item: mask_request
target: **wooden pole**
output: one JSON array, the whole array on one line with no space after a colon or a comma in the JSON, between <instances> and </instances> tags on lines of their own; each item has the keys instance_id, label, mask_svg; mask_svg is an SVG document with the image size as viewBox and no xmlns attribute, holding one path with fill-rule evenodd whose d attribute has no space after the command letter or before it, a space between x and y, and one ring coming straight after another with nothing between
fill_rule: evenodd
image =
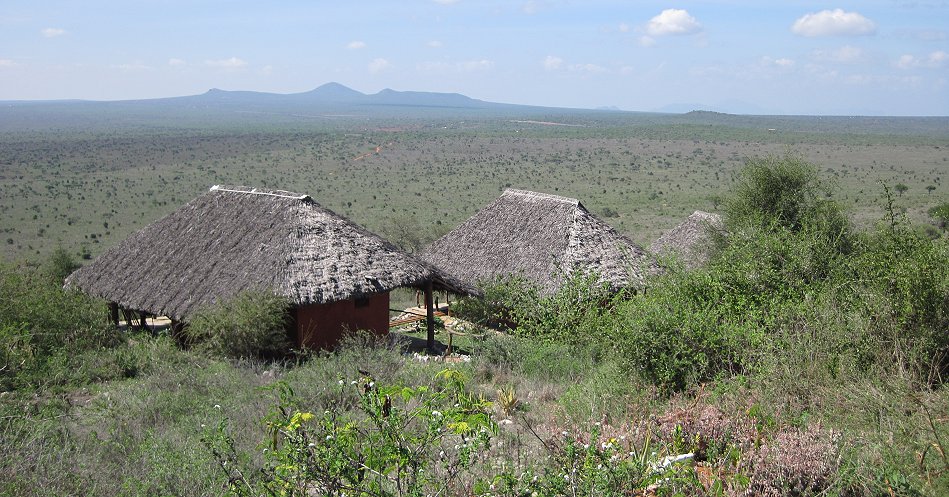
<instances>
[{"instance_id":1,"label":"wooden pole","mask_svg":"<svg viewBox=\"0 0 949 497\"><path fill-rule=\"evenodd\" d=\"M435 345L435 329L433 297L433 285L432 281L427 281L425 288L425 300L427 329L427 347L430 351L434 351Z\"/></svg>"},{"instance_id":2,"label":"wooden pole","mask_svg":"<svg viewBox=\"0 0 949 497\"><path fill-rule=\"evenodd\" d=\"M110 319L114 326L117 327L119 326L119 308L117 302L109 302L108 307L109 307Z\"/></svg>"},{"instance_id":3,"label":"wooden pole","mask_svg":"<svg viewBox=\"0 0 949 497\"><path fill-rule=\"evenodd\" d=\"M174 320L176 319L171 319L170 331L173 339L180 345L185 345L186 341L186 338L183 332L184 328L184 324L180 321Z\"/></svg>"}]
</instances>

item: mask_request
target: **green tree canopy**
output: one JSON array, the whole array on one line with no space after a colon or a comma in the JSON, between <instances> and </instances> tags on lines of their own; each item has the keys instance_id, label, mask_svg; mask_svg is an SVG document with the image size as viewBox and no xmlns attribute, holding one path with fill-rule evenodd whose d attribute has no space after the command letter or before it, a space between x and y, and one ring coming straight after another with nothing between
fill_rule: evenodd
<instances>
[{"instance_id":1,"label":"green tree canopy","mask_svg":"<svg viewBox=\"0 0 949 497\"><path fill-rule=\"evenodd\" d=\"M783 156L773 156L751 159L738 174L738 182L725 201L726 222L730 230L753 227L767 229L785 229L795 232L819 227L830 232L842 233L849 230L849 223L837 203L831 198L832 188L820 180L816 166L789 152Z\"/></svg>"},{"instance_id":2,"label":"green tree canopy","mask_svg":"<svg viewBox=\"0 0 949 497\"><path fill-rule=\"evenodd\" d=\"M944 229L949 225L949 202L939 205L935 206L929 209L928 213L938 225Z\"/></svg>"}]
</instances>

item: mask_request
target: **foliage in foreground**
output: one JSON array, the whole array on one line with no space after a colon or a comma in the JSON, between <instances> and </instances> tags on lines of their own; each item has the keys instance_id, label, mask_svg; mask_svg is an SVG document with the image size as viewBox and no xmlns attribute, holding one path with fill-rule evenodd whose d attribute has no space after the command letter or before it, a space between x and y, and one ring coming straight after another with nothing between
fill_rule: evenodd
<instances>
[{"instance_id":1,"label":"foliage in foreground","mask_svg":"<svg viewBox=\"0 0 949 497\"><path fill-rule=\"evenodd\" d=\"M202 440L214 456L228 492L234 495L337 495L390 496L417 495L546 496L697 495L805 495L848 488L839 478L841 443L839 433L816 426L799 427L780 425L754 408L746 414L725 413L702 396L688 404L677 404L650 419L629 420L619 425L597 422L577 425L537 423L536 417L492 408L492 403L470 391L468 375L457 369L440 369L427 384L410 386L399 383L385 383L365 375L353 380L342 378L326 388L327 402L322 413L307 410L314 406L282 381L270 389L278 393L278 401L266 419L269 434L263 446L264 463L257 471L250 470L248 454L235 448L234 437L226 419L206 430ZM499 423L497 415L514 416Z\"/></svg>"},{"instance_id":2,"label":"foliage in foreground","mask_svg":"<svg viewBox=\"0 0 949 497\"><path fill-rule=\"evenodd\" d=\"M309 495L313 493L335 495L424 495L436 489L439 493L456 489L459 475L470 468L497 429L488 411L491 403L466 391L464 375L457 370L445 369L437 373L431 386L378 385L369 375L353 381L338 380L338 402L320 414L301 410L291 388L285 384L277 384L281 402L268 417L267 424L271 436L266 453L267 463L262 471L263 478L248 477L243 471L224 422L205 436L204 442L219 460L221 469L231 483L228 489L237 495L257 495L264 492L281 495Z\"/></svg>"}]
</instances>

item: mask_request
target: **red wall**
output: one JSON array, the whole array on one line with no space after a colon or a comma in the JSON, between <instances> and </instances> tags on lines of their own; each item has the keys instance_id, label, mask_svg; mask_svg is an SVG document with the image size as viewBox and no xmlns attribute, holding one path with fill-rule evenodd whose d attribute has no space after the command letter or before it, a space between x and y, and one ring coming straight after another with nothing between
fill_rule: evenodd
<instances>
[{"instance_id":1,"label":"red wall","mask_svg":"<svg viewBox=\"0 0 949 497\"><path fill-rule=\"evenodd\" d=\"M389 292L371 295L368 299L368 305L357 308L355 300L340 301L326 304L315 304L295 309L295 313L297 346L318 349L332 348L347 331L368 330L381 335L388 333L389 313Z\"/></svg>"}]
</instances>

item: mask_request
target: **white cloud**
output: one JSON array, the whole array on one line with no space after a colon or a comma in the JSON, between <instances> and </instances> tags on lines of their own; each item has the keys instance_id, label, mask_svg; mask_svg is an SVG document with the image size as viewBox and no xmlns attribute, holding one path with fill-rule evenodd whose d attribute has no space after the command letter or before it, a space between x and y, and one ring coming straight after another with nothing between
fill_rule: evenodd
<instances>
[{"instance_id":1,"label":"white cloud","mask_svg":"<svg viewBox=\"0 0 949 497\"><path fill-rule=\"evenodd\" d=\"M213 67L228 69L236 69L241 68L247 65L247 62L243 60L236 57L230 57L232 58L217 60L206 60L205 65Z\"/></svg>"},{"instance_id":2,"label":"white cloud","mask_svg":"<svg viewBox=\"0 0 949 497\"><path fill-rule=\"evenodd\" d=\"M17 66L16 62L10 59L0 59L0 68L9 68Z\"/></svg>"},{"instance_id":3,"label":"white cloud","mask_svg":"<svg viewBox=\"0 0 949 497\"><path fill-rule=\"evenodd\" d=\"M347 44L347 48L353 50L365 48L367 46L365 42L357 40L353 40L355 41L352 41Z\"/></svg>"},{"instance_id":4,"label":"white cloud","mask_svg":"<svg viewBox=\"0 0 949 497\"><path fill-rule=\"evenodd\" d=\"M48 38L52 38L64 35L67 33L64 29L48 27L41 30L40 32L44 37Z\"/></svg>"},{"instance_id":5,"label":"white cloud","mask_svg":"<svg viewBox=\"0 0 949 497\"><path fill-rule=\"evenodd\" d=\"M176 58L170 58L167 63L169 66L176 67L180 67L186 65L186 61Z\"/></svg>"},{"instance_id":6,"label":"white cloud","mask_svg":"<svg viewBox=\"0 0 949 497\"><path fill-rule=\"evenodd\" d=\"M568 66L568 70L576 72L601 73L607 72L607 69L601 66L590 63L585 64L573 64Z\"/></svg>"},{"instance_id":7,"label":"white cloud","mask_svg":"<svg viewBox=\"0 0 949 497\"><path fill-rule=\"evenodd\" d=\"M942 51L935 51L924 57L918 57L908 54L903 55L895 62L895 66L902 69L920 68L918 67L937 69L949 64L949 53Z\"/></svg>"},{"instance_id":8,"label":"white cloud","mask_svg":"<svg viewBox=\"0 0 949 497\"><path fill-rule=\"evenodd\" d=\"M608 69L602 66L590 63L582 64L571 64L567 65L563 59L559 57L551 55L549 55L541 61L541 63L545 70L554 71L564 69L573 72L601 73L608 72Z\"/></svg>"},{"instance_id":9,"label":"white cloud","mask_svg":"<svg viewBox=\"0 0 949 497\"><path fill-rule=\"evenodd\" d=\"M154 69L154 68L145 64L140 61L136 61L131 63L114 65L112 67L119 69L124 72L133 72L150 71Z\"/></svg>"},{"instance_id":10,"label":"white cloud","mask_svg":"<svg viewBox=\"0 0 949 497\"><path fill-rule=\"evenodd\" d=\"M876 26L873 21L856 12L846 12L840 8L833 10L825 10L815 13L809 13L795 21L791 28L792 32L798 35L807 37L868 35L876 33Z\"/></svg>"},{"instance_id":11,"label":"white cloud","mask_svg":"<svg viewBox=\"0 0 949 497\"><path fill-rule=\"evenodd\" d=\"M443 5L450 5L458 3L461 0L432 0L436 3Z\"/></svg>"},{"instance_id":12,"label":"white cloud","mask_svg":"<svg viewBox=\"0 0 949 497\"><path fill-rule=\"evenodd\" d=\"M919 62L915 56L907 54L903 54L896 62L895 65L899 68L903 69L907 69L912 68L917 66Z\"/></svg>"},{"instance_id":13,"label":"white cloud","mask_svg":"<svg viewBox=\"0 0 949 497\"><path fill-rule=\"evenodd\" d=\"M685 10L679 9L667 9L651 19L647 24L645 29L647 34L652 37L671 35L685 35L695 33L702 30L701 24Z\"/></svg>"},{"instance_id":14,"label":"white cloud","mask_svg":"<svg viewBox=\"0 0 949 497\"><path fill-rule=\"evenodd\" d=\"M942 51L937 51L930 54L927 59L927 62L930 67L941 67L949 61L949 53Z\"/></svg>"},{"instance_id":15,"label":"white cloud","mask_svg":"<svg viewBox=\"0 0 949 497\"><path fill-rule=\"evenodd\" d=\"M562 58L550 55L548 55L542 62L543 67L547 70L556 70L561 68L564 62Z\"/></svg>"},{"instance_id":16,"label":"white cloud","mask_svg":"<svg viewBox=\"0 0 949 497\"><path fill-rule=\"evenodd\" d=\"M522 11L527 14L532 15L530 14L535 14L539 10L539 6L536 1L532 0L528 0L522 7Z\"/></svg>"},{"instance_id":17,"label":"white cloud","mask_svg":"<svg viewBox=\"0 0 949 497\"><path fill-rule=\"evenodd\" d=\"M491 69L494 65L494 62L486 59L479 60L463 61L456 64L459 70L465 72L471 72Z\"/></svg>"},{"instance_id":18,"label":"white cloud","mask_svg":"<svg viewBox=\"0 0 949 497\"><path fill-rule=\"evenodd\" d=\"M392 66L389 61L383 58L377 58L368 63L368 71L373 74L378 73Z\"/></svg>"},{"instance_id":19,"label":"white cloud","mask_svg":"<svg viewBox=\"0 0 949 497\"><path fill-rule=\"evenodd\" d=\"M848 45L832 50L817 50L813 53L813 57L817 60L842 63L852 63L857 62L864 58L864 52L861 48Z\"/></svg>"},{"instance_id":20,"label":"white cloud","mask_svg":"<svg viewBox=\"0 0 949 497\"><path fill-rule=\"evenodd\" d=\"M770 66L775 66L785 68L793 67L795 65L795 61L793 59L785 58L774 58L766 56L761 59L763 65Z\"/></svg>"},{"instance_id":21,"label":"white cloud","mask_svg":"<svg viewBox=\"0 0 949 497\"><path fill-rule=\"evenodd\" d=\"M630 26L628 24L624 23L620 23L618 27L619 31L624 33L629 32L630 28Z\"/></svg>"},{"instance_id":22,"label":"white cloud","mask_svg":"<svg viewBox=\"0 0 949 497\"><path fill-rule=\"evenodd\" d=\"M427 47L434 48L438 48L442 47L442 42L438 40L432 40L427 43Z\"/></svg>"},{"instance_id":23,"label":"white cloud","mask_svg":"<svg viewBox=\"0 0 949 497\"><path fill-rule=\"evenodd\" d=\"M649 36L641 36L638 41L641 46L646 47L650 47L655 45L657 41L653 38Z\"/></svg>"}]
</instances>

